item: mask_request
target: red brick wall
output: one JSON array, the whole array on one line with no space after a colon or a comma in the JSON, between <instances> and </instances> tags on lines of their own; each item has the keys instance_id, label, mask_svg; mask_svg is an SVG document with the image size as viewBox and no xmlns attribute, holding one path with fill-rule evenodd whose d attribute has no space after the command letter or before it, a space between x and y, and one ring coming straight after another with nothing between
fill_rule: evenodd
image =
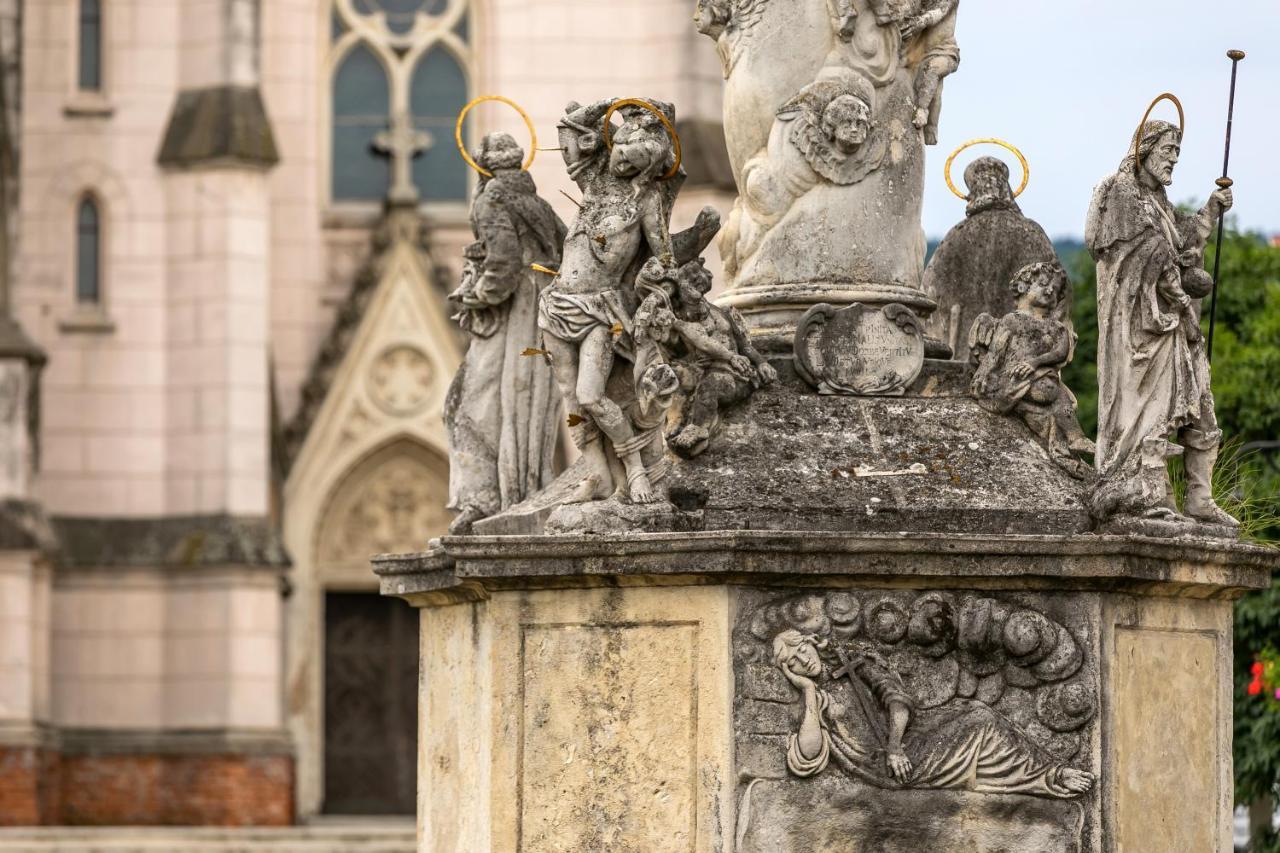
<instances>
[{"instance_id":1,"label":"red brick wall","mask_svg":"<svg viewBox=\"0 0 1280 853\"><path fill-rule=\"evenodd\" d=\"M169 755L89 754L60 756L47 750L31 748L0 748L0 825L171 825L270 826L291 825L294 820L294 760L286 755Z\"/></svg>"},{"instance_id":2,"label":"red brick wall","mask_svg":"<svg viewBox=\"0 0 1280 853\"><path fill-rule=\"evenodd\" d=\"M54 822L58 813L58 798L60 788L58 754L50 750L34 746L8 747L0 746L0 826L25 826Z\"/></svg>"}]
</instances>

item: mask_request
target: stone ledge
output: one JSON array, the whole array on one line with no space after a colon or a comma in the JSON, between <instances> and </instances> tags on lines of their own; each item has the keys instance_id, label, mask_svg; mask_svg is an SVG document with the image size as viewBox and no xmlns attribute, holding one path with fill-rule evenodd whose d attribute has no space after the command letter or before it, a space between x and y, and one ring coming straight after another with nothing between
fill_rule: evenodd
<instances>
[{"instance_id":1,"label":"stone ledge","mask_svg":"<svg viewBox=\"0 0 1280 853\"><path fill-rule=\"evenodd\" d=\"M278 569L290 565L278 528L268 518L222 515L144 518L111 518L55 517L52 522L61 546L58 562L61 567L99 569L103 568L248 566Z\"/></svg>"},{"instance_id":2,"label":"stone ledge","mask_svg":"<svg viewBox=\"0 0 1280 853\"><path fill-rule=\"evenodd\" d=\"M207 729L138 729L88 729L72 728L55 730L53 737L55 747L64 755L292 755L294 750L288 731L283 730Z\"/></svg>"},{"instance_id":3,"label":"stone ledge","mask_svg":"<svg viewBox=\"0 0 1280 853\"><path fill-rule=\"evenodd\" d=\"M1280 550L1256 545L1200 539L1171 540L1137 536L1072 535L847 534L824 532L743 531L682 534L639 534L611 537L579 536L494 536L446 537L427 553L377 556L372 560L383 594L403 597L420 607L479 600L494 590L619 585L696 585L749 582L758 585L877 580L910 585L926 579L931 586L1015 586L1023 588L1104 589L1167 596L1230 598L1268 586L1272 571L1280 565Z\"/></svg>"}]
</instances>

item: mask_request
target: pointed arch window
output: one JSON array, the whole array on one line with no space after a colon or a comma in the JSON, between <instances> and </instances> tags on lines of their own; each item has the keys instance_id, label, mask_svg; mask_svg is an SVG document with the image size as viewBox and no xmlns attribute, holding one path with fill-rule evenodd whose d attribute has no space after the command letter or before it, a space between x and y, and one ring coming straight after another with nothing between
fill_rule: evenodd
<instances>
[{"instance_id":1,"label":"pointed arch window","mask_svg":"<svg viewBox=\"0 0 1280 853\"><path fill-rule=\"evenodd\" d=\"M81 91L98 92L102 91L102 0L80 0L78 28L78 87Z\"/></svg>"},{"instance_id":2,"label":"pointed arch window","mask_svg":"<svg viewBox=\"0 0 1280 853\"><path fill-rule=\"evenodd\" d=\"M376 201L387 197L393 180L392 159L407 169L422 202L466 201L470 179L468 170L452 146L453 124L469 97L467 66L471 60L467 0L352 0L348 3L333 2L330 32L334 50L331 97L331 197L333 201ZM403 125L407 117L413 130L430 134L430 142L423 146L420 135L394 146L385 134Z\"/></svg>"},{"instance_id":3,"label":"pointed arch window","mask_svg":"<svg viewBox=\"0 0 1280 853\"><path fill-rule=\"evenodd\" d=\"M434 143L413 161L413 179L423 199L429 201L445 201L466 200L469 176L452 143L455 119L467 102L467 81L461 66L444 46L436 46L425 54L414 69L411 80L410 105L416 129L428 132Z\"/></svg>"},{"instance_id":4,"label":"pointed arch window","mask_svg":"<svg viewBox=\"0 0 1280 853\"><path fill-rule=\"evenodd\" d=\"M384 197L388 188L390 171L387 159L373 148L373 138L386 128L390 109L390 92L386 70L373 51L359 43L343 59L336 72L332 90L332 195L335 200L378 200Z\"/></svg>"},{"instance_id":5,"label":"pointed arch window","mask_svg":"<svg viewBox=\"0 0 1280 853\"><path fill-rule=\"evenodd\" d=\"M79 204L76 216L76 262L75 266L76 290L76 303L81 306L100 306L102 301L101 238L101 218L98 205L92 196L85 196Z\"/></svg>"}]
</instances>

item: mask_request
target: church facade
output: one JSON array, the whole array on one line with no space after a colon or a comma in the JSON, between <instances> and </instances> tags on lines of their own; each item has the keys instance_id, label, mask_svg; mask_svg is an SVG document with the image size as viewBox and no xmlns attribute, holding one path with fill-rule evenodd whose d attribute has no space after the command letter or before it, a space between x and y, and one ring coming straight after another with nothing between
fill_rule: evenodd
<instances>
[{"instance_id":1,"label":"church facade","mask_svg":"<svg viewBox=\"0 0 1280 853\"><path fill-rule=\"evenodd\" d=\"M26 367L2 376L0 522L0 824L289 824L324 814L410 813L414 810L417 616L401 602L378 598L369 555L418 550L447 527L448 452L440 410L465 346L447 307L470 235L466 205L475 180L453 144L455 116L476 95L503 94L527 109L543 149L555 149L555 124L567 101L645 95L675 102L690 178L673 225L685 228L705 203L727 214L733 195L720 126L720 67L700 43L683 0L0 0L0 184L3 291L0 358ZM542 150L531 170L543 195L570 219L573 187L555 150ZM521 117L489 102L473 110L466 139L505 129L532 148Z\"/></svg>"}]
</instances>

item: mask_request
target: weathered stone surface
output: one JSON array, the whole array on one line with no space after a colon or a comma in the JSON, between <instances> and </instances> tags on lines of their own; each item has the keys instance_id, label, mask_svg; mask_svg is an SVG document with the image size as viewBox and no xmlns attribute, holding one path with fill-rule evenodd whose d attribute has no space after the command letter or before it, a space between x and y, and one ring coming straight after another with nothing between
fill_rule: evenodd
<instances>
[{"instance_id":1,"label":"weathered stone surface","mask_svg":"<svg viewBox=\"0 0 1280 853\"><path fill-rule=\"evenodd\" d=\"M798 381L784 372L783 383L760 391L725 418L719 434L700 458L672 466L669 488L674 504L683 511L701 511L706 530L750 528L789 530L926 531L1052 533L1081 532L1091 527L1081 485L1060 469L1021 424L985 411L973 399L865 398L796 393Z\"/></svg>"},{"instance_id":2,"label":"weathered stone surface","mask_svg":"<svg viewBox=\"0 0 1280 853\"><path fill-rule=\"evenodd\" d=\"M85 518L56 517L52 519L53 529L63 547L58 558L64 565L89 568L140 566L256 566L280 568L290 565L278 528L266 518L212 515L162 518Z\"/></svg>"},{"instance_id":3,"label":"weathered stone surface","mask_svg":"<svg viewBox=\"0 0 1280 853\"><path fill-rule=\"evenodd\" d=\"M764 779L751 786L739 804L740 853L807 853L818 850L828 853L917 853L928 850L974 853L1010 853L1015 850L1042 853L1080 853L1080 830L1085 811L1078 802L1037 798L1024 795L985 795L966 792L886 791L862 784L842 785L835 779L816 779L805 789L780 781Z\"/></svg>"}]
</instances>

